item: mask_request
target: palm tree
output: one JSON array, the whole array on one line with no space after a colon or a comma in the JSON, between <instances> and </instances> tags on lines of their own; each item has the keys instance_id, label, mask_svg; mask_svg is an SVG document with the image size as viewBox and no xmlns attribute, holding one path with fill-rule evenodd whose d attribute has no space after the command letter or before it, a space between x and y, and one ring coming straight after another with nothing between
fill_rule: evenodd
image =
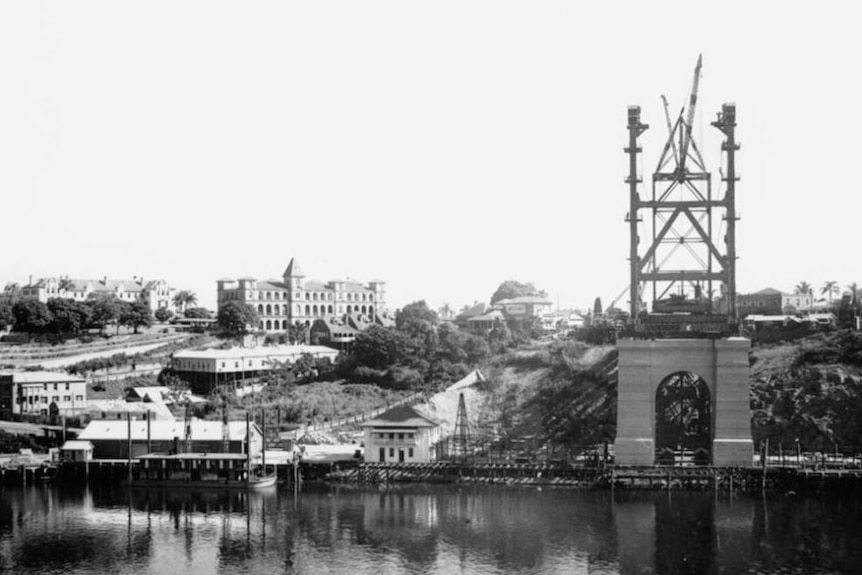
<instances>
[{"instance_id":1,"label":"palm tree","mask_svg":"<svg viewBox=\"0 0 862 575\"><path fill-rule=\"evenodd\" d=\"M851 296L851 302L850 300L851 305L855 305L857 302L858 286L855 281L847 286Z\"/></svg>"},{"instance_id":2,"label":"palm tree","mask_svg":"<svg viewBox=\"0 0 862 575\"><path fill-rule=\"evenodd\" d=\"M181 290L174 296L173 301L174 305L183 313L189 306L194 306L197 302L197 298L193 291L186 290Z\"/></svg>"},{"instance_id":3,"label":"palm tree","mask_svg":"<svg viewBox=\"0 0 862 575\"><path fill-rule=\"evenodd\" d=\"M810 284L806 281L802 281L794 287L794 294L807 295L812 292L812 288Z\"/></svg>"},{"instance_id":4,"label":"palm tree","mask_svg":"<svg viewBox=\"0 0 862 575\"><path fill-rule=\"evenodd\" d=\"M68 276L60 279L58 283L58 291L62 292L67 291L71 291L74 287L74 283Z\"/></svg>"},{"instance_id":5,"label":"palm tree","mask_svg":"<svg viewBox=\"0 0 862 575\"><path fill-rule=\"evenodd\" d=\"M821 294L828 294L830 306L832 302L832 298L833 294L837 294L839 290L837 281L829 280L831 281L826 281L820 291Z\"/></svg>"},{"instance_id":6,"label":"palm tree","mask_svg":"<svg viewBox=\"0 0 862 575\"><path fill-rule=\"evenodd\" d=\"M453 314L452 306L448 303L443 303L441 307L437 310L440 318L445 319L449 319Z\"/></svg>"}]
</instances>

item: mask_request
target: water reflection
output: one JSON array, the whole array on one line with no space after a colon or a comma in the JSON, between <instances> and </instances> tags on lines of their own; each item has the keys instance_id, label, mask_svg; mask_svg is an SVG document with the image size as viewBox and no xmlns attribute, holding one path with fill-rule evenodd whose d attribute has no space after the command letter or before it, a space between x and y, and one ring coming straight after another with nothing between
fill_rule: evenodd
<instances>
[{"instance_id":1,"label":"water reflection","mask_svg":"<svg viewBox=\"0 0 862 575\"><path fill-rule=\"evenodd\" d=\"M0 498L0 571L41 574L61 572L92 573L307 573L422 573L701 573L778 572L851 573L862 561L854 539L862 526L859 500L855 497L748 497L709 493L593 492L523 488L464 486L413 486L384 489L339 487L307 489L297 499L292 492L273 490L267 492L118 489L67 489L40 486L4 489Z\"/></svg>"}]
</instances>

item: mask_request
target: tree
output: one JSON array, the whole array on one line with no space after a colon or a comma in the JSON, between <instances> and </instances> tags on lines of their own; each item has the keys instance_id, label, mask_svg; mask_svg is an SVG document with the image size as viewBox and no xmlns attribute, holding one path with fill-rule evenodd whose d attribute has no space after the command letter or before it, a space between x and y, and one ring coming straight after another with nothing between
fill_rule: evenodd
<instances>
[{"instance_id":1,"label":"tree","mask_svg":"<svg viewBox=\"0 0 862 575\"><path fill-rule=\"evenodd\" d=\"M68 277L64 277L59 280L58 285L58 291L62 292L69 291L73 291L75 283Z\"/></svg>"},{"instance_id":2,"label":"tree","mask_svg":"<svg viewBox=\"0 0 862 575\"><path fill-rule=\"evenodd\" d=\"M12 305L8 301L0 302L0 331L5 330L10 327L14 324L14 316L12 310Z\"/></svg>"},{"instance_id":3,"label":"tree","mask_svg":"<svg viewBox=\"0 0 862 575\"><path fill-rule=\"evenodd\" d=\"M352 348L352 355L355 362L359 365L375 369L386 369L402 361L405 348L404 335L396 330L374 325L357 335Z\"/></svg>"},{"instance_id":4,"label":"tree","mask_svg":"<svg viewBox=\"0 0 862 575\"><path fill-rule=\"evenodd\" d=\"M822 287L820 293L823 294L828 294L829 301L830 305L832 302L833 294L837 294L839 290L837 281L830 280L825 282Z\"/></svg>"},{"instance_id":5,"label":"tree","mask_svg":"<svg viewBox=\"0 0 862 575\"><path fill-rule=\"evenodd\" d=\"M140 301L136 301L123 307L119 320L121 324L133 328L135 334L140 327L149 327L153 324L153 319L151 311L147 303Z\"/></svg>"},{"instance_id":6,"label":"tree","mask_svg":"<svg viewBox=\"0 0 862 575\"><path fill-rule=\"evenodd\" d=\"M407 305L397 312L395 320L396 328L403 336L403 356L409 365L424 371L433 360L438 348L439 341L436 327L438 322L437 314L429 308L424 299Z\"/></svg>"},{"instance_id":7,"label":"tree","mask_svg":"<svg viewBox=\"0 0 862 575\"><path fill-rule=\"evenodd\" d=\"M91 317L92 326L98 328L102 333L109 323L119 320L123 306L122 302L112 295L93 296L87 303L91 308L92 312Z\"/></svg>"},{"instance_id":8,"label":"tree","mask_svg":"<svg viewBox=\"0 0 862 575\"><path fill-rule=\"evenodd\" d=\"M491 297L490 303L492 305L501 300L511 298L527 296L533 296L546 297L546 291L536 289L533 283L523 283L513 280L508 280L501 283L497 289Z\"/></svg>"},{"instance_id":9,"label":"tree","mask_svg":"<svg viewBox=\"0 0 862 575\"><path fill-rule=\"evenodd\" d=\"M188 306L194 306L197 302L197 298L193 291L185 290L181 290L174 296L173 301L174 305L181 311L185 311Z\"/></svg>"},{"instance_id":10,"label":"tree","mask_svg":"<svg viewBox=\"0 0 862 575\"><path fill-rule=\"evenodd\" d=\"M302 321L297 321L288 327L288 336L291 344L306 344L308 340L309 328Z\"/></svg>"},{"instance_id":11,"label":"tree","mask_svg":"<svg viewBox=\"0 0 862 575\"><path fill-rule=\"evenodd\" d=\"M430 309L424 300L419 300L405 306L396 312L395 322L396 328L402 331L409 331L413 325L425 322L429 323L435 327L438 322L438 317L437 313Z\"/></svg>"},{"instance_id":12,"label":"tree","mask_svg":"<svg viewBox=\"0 0 862 575\"><path fill-rule=\"evenodd\" d=\"M443 319L450 319L454 314L453 310L451 306L448 302L444 302L437 311L439 317Z\"/></svg>"},{"instance_id":13,"label":"tree","mask_svg":"<svg viewBox=\"0 0 862 575\"><path fill-rule=\"evenodd\" d=\"M173 316L173 312L165 307L160 307L155 311L154 316L156 320L162 323L169 321Z\"/></svg>"},{"instance_id":14,"label":"tree","mask_svg":"<svg viewBox=\"0 0 862 575\"><path fill-rule=\"evenodd\" d=\"M236 301L227 301L219 310L217 318L218 325L225 331L234 335L240 335L248 333L250 327L257 326L259 321L257 312L251 305Z\"/></svg>"},{"instance_id":15,"label":"tree","mask_svg":"<svg viewBox=\"0 0 862 575\"><path fill-rule=\"evenodd\" d=\"M794 289L794 293L802 295L809 295L812 291L812 287L809 283L805 281L801 281L796 285Z\"/></svg>"},{"instance_id":16,"label":"tree","mask_svg":"<svg viewBox=\"0 0 862 575\"><path fill-rule=\"evenodd\" d=\"M53 298L48 301L47 306L52 316L52 320L49 330L57 334L70 334L75 335L86 329L90 326L92 319L92 311L89 306L81 302L66 298Z\"/></svg>"},{"instance_id":17,"label":"tree","mask_svg":"<svg viewBox=\"0 0 862 575\"><path fill-rule=\"evenodd\" d=\"M184 317L188 318L201 319L208 319L212 316L209 310L203 307L191 307L186 309L184 313Z\"/></svg>"},{"instance_id":18,"label":"tree","mask_svg":"<svg viewBox=\"0 0 862 575\"><path fill-rule=\"evenodd\" d=\"M499 353L509 346L512 342L512 334L505 322L497 320L487 336L489 346L494 353Z\"/></svg>"},{"instance_id":19,"label":"tree","mask_svg":"<svg viewBox=\"0 0 862 575\"><path fill-rule=\"evenodd\" d=\"M850 303L852 305L856 305L858 302L858 292L859 290L858 285L855 281L847 286L851 296Z\"/></svg>"},{"instance_id":20,"label":"tree","mask_svg":"<svg viewBox=\"0 0 862 575\"><path fill-rule=\"evenodd\" d=\"M27 299L14 304L13 309L13 314L15 322L14 327L15 331L22 331L27 333L31 336L35 334L45 333L48 329L53 319L50 311L45 303L32 299Z\"/></svg>"}]
</instances>

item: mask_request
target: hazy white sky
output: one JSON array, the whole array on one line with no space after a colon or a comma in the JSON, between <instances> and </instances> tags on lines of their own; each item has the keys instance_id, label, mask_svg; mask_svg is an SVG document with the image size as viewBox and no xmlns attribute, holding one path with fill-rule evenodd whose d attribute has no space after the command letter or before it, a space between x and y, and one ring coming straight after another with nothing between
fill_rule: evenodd
<instances>
[{"instance_id":1,"label":"hazy white sky","mask_svg":"<svg viewBox=\"0 0 862 575\"><path fill-rule=\"evenodd\" d=\"M110 2L7 2L0 4L0 194L3 242L0 283L44 276L165 278L175 286L196 291L202 304L215 307L215 279L227 276L279 277L293 255L312 279L387 280L391 308L424 298L433 306L487 300L501 280L532 281L563 306L589 306L597 295L607 303L627 286L626 107L638 103L651 129L643 135L645 173L652 173L666 135L660 94L667 94L673 111L684 105L698 53L704 53L696 134L711 170L717 174L721 134L709 125L723 102L736 101L740 143L738 201L738 282L741 293L770 286L789 291L802 279L819 287L826 280L862 282L855 233L861 194L854 167L862 156L862 88L858 63L862 45L854 4L719 2L469 2Z\"/></svg>"}]
</instances>

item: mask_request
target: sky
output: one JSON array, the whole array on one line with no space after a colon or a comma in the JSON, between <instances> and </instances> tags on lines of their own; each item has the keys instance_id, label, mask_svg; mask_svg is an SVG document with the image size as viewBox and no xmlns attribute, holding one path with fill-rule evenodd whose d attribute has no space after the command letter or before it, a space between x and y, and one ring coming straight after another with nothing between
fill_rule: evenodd
<instances>
[{"instance_id":1,"label":"sky","mask_svg":"<svg viewBox=\"0 0 862 575\"><path fill-rule=\"evenodd\" d=\"M857 67L862 41L852 3L782 3L780 9L753 2L519 2L493 1L377 2L110 2L5 2L0 5L0 213L4 248L0 254L0 284L50 276L167 279L175 288L195 291L201 304L214 309L217 278L279 278L293 256L311 279L385 280L391 309L423 298L433 307L487 301L502 280L532 282L561 307L589 308L598 295L607 305L628 286L626 107L639 104L649 129L642 137L644 175L652 173L667 135L660 95L677 111L687 98L697 57L704 55L694 135L716 180L722 136L710 123L725 101L737 104L738 172L737 291L744 293L770 287L790 292L797 283L862 282L855 232L861 201L853 167L862 155L862 85Z\"/></svg>"}]
</instances>

